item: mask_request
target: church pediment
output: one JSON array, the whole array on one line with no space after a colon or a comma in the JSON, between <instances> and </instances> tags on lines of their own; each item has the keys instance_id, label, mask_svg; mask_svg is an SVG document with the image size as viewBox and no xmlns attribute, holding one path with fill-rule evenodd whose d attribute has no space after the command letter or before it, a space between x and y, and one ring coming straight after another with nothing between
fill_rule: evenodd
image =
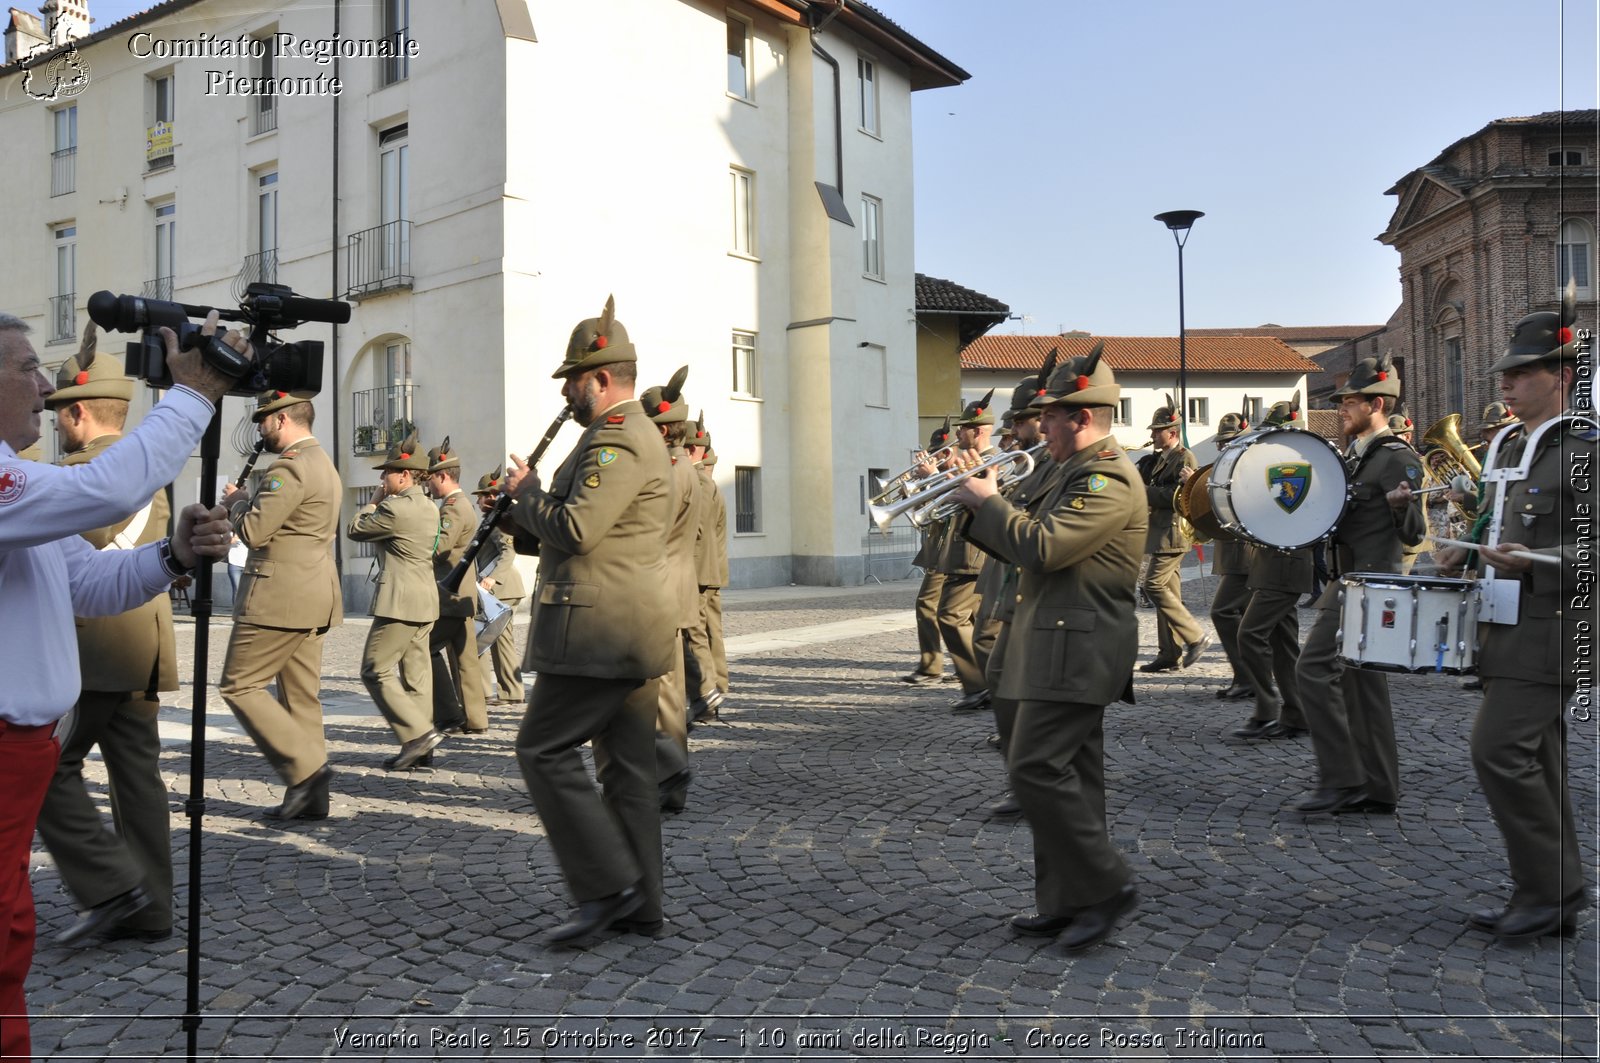
<instances>
[{"instance_id":1,"label":"church pediment","mask_svg":"<svg viewBox=\"0 0 1600 1063\"><path fill-rule=\"evenodd\" d=\"M1465 198L1461 191L1448 184L1441 178L1427 172L1419 171L1411 187L1406 190L1390 224L1389 233L1393 234L1460 204Z\"/></svg>"}]
</instances>

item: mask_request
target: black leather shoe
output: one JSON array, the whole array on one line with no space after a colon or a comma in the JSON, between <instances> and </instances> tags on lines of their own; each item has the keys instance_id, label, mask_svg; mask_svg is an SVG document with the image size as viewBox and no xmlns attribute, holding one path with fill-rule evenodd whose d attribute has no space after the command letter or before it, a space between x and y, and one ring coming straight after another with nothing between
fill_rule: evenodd
<instances>
[{"instance_id":1,"label":"black leather shoe","mask_svg":"<svg viewBox=\"0 0 1600 1063\"><path fill-rule=\"evenodd\" d=\"M280 805L264 810L263 817L272 820L319 820L327 818L329 811L329 785L332 775L331 768L325 763L319 770L300 782L287 788Z\"/></svg>"},{"instance_id":2,"label":"black leather shoe","mask_svg":"<svg viewBox=\"0 0 1600 1063\"><path fill-rule=\"evenodd\" d=\"M1462 682L1461 687L1463 690L1474 691L1482 691L1484 687L1483 681L1479 678L1474 677Z\"/></svg>"},{"instance_id":3,"label":"black leather shoe","mask_svg":"<svg viewBox=\"0 0 1600 1063\"><path fill-rule=\"evenodd\" d=\"M545 939L547 945L560 947L580 947L590 941L595 935L635 912L645 903L645 897L637 886L630 886L617 894L581 903L571 919L548 934Z\"/></svg>"},{"instance_id":4,"label":"black leather shoe","mask_svg":"<svg viewBox=\"0 0 1600 1063\"><path fill-rule=\"evenodd\" d=\"M441 734L447 735L461 733L465 726L465 717L458 717L441 723L436 723L434 729Z\"/></svg>"},{"instance_id":5,"label":"black leather shoe","mask_svg":"<svg viewBox=\"0 0 1600 1063\"><path fill-rule=\"evenodd\" d=\"M999 733L992 733L986 740L986 744L991 747L998 750L1002 744Z\"/></svg>"},{"instance_id":6,"label":"black leather shoe","mask_svg":"<svg viewBox=\"0 0 1600 1063\"><path fill-rule=\"evenodd\" d=\"M487 727L479 728L462 727L458 730L458 734L463 735L482 735L487 733L489 729Z\"/></svg>"},{"instance_id":7,"label":"black leather shoe","mask_svg":"<svg viewBox=\"0 0 1600 1063\"><path fill-rule=\"evenodd\" d=\"M403 744L400 751L396 756L386 759L383 765L385 769L393 771L406 770L418 765L421 761L445 740L445 736L436 730L430 730L421 736Z\"/></svg>"},{"instance_id":8,"label":"black leather shoe","mask_svg":"<svg viewBox=\"0 0 1600 1063\"><path fill-rule=\"evenodd\" d=\"M660 810L668 812L682 812L686 805L686 793L693 776L691 769L685 768L658 782Z\"/></svg>"},{"instance_id":9,"label":"black leather shoe","mask_svg":"<svg viewBox=\"0 0 1600 1063\"><path fill-rule=\"evenodd\" d=\"M1294 739L1304 737L1309 733L1308 729L1284 724L1280 720L1274 722L1270 731L1264 736L1273 739Z\"/></svg>"},{"instance_id":10,"label":"black leather shoe","mask_svg":"<svg viewBox=\"0 0 1600 1063\"><path fill-rule=\"evenodd\" d=\"M931 674L918 671L917 671L901 677L901 681L913 685L920 685L940 682L944 676L937 674Z\"/></svg>"},{"instance_id":11,"label":"black leather shoe","mask_svg":"<svg viewBox=\"0 0 1600 1063\"><path fill-rule=\"evenodd\" d=\"M134 888L82 911L74 924L56 936L56 944L67 945L104 932L119 922L149 906L152 901L141 887Z\"/></svg>"},{"instance_id":12,"label":"black leather shoe","mask_svg":"<svg viewBox=\"0 0 1600 1063\"><path fill-rule=\"evenodd\" d=\"M1561 933L1565 920L1565 911L1562 905L1544 905L1527 907L1508 907L1491 929L1493 934L1502 942L1520 942Z\"/></svg>"},{"instance_id":13,"label":"black leather shoe","mask_svg":"<svg viewBox=\"0 0 1600 1063\"><path fill-rule=\"evenodd\" d=\"M1019 933L1032 936L1053 937L1071 925L1078 913L1074 911L1063 915L1051 916L1040 914L1020 914L1011 918L1010 926Z\"/></svg>"},{"instance_id":14,"label":"black leather shoe","mask_svg":"<svg viewBox=\"0 0 1600 1063\"><path fill-rule=\"evenodd\" d=\"M1240 700L1255 697L1255 689L1247 684L1234 683L1228 687L1216 692L1216 697L1225 700Z\"/></svg>"},{"instance_id":15,"label":"black leather shoe","mask_svg":"<svg viewBox=\"0 0 1600 1063\"><path fill-rule=\"evenodd\" d=\"M980 710L988 706L990 699L990 691L984 689L966 695L959 699L950 706L950 710L955 713Z\"/></svg>"},{"instance_id":16,"label":"black leather shoe","mask_svg":"<svg viewBox=\"0 0 1600 1063\"><path fill-rule=\"evenodd\" d=\"M610 928L621 933L635 934L645 936L654 936L664 928L664 919L646 920L638 920L623 918L615 920L611 923Z\"/></svg>"},{"instance_id":17,"label":"black leather shoe","mask_svg":"<svg viewBox=\"0 0 1600 1063\"><path fill-rule=\"evenodd\" d=\"M1338 788L1324 788L1315 791L1307 798L1295 806L1298 811L1306 813L1337 812L1349 811L1367 800L1365 792L1360 787Z\"/></svg>"},{"instance_id":18,"label":"black leather shoe","mask_svg":"<svg viewBox=\"0 0 1600 1063\"><path fill-rule=\"evenodd\" d=\"M691 724L698 723L707 719L715 719L719 714L720 707L726 697L718 690L713 690L710 694L695 698L689 705L689 720Z\"/></svg>"},{"instance_id":19,"label":"black leather shoe","mask_svg":"<svg viewBox=\"0 0 1600 1063\"><path fill-rule=\"evenodd\" d=\"M1023 811L1013 792L1007 792L1000 801L990 807L989 814L994 817L1004 817L1018 815Z\"/></svg>"},{"instance_id":20,"label":"black leather shoe","mask_svg":"<svg viewBox=\"0 0 1600 1063\"><path fill-rule=\"evenodd\" d=\"M1257 720L1251 719L1239 728L1231 732L1232 736L1245 739L1261 739L1271 737L1271 732L1277 725L1276 720Z\"/></svg>"},{"instance_id":21,"label":"black leather shoe","mask_svg":"<svg viewBox=\"0 0 1600 1063\"><path fill-rule=\"evenodd\" d=\"M173 931L171 927L160 929L147 929L127 926L119 923L106 930L103 935L104 940L109 941L128 940L149 943L167 940L172 937Z\"/></svg>"},{"instance_id":22,"label":"black leather shoe","mask_svg":"<svg viewBox=\"0 0 1600 1063\"><path fill-rule=\"evenodd\" d=\"M1332 810L1337 814L1350 813L1388 815L1394 815L1397 807L1395 803L1368 798L1363 798L1360 802L1348 807L1342 807Z\"/></svg>"},{"instance_id":23,"label":"black leather shoe","mask_svg":"<svg viewBox=\"0 0 1600 1063\"><path fill-rule=\"evenodd\" d=\"M1182 668L1191 667L1212 643L1211 635L1203 634L1200 640L1185 647L1182 658Z\"/></svg>"},{"instance_id":24,"label":"black leather shoe","mask_svg":"<svg viewBox=\"0 0 1600 1063\"><path fill-rule=\"evenodd\" d=\"M1118 919L1137 905L1138 895L1134 887L1130 884L1124 886L1110 898L1098 904L1080 910L1060 941L1063 949L1068 952L1082 951L1102 942L1110 935Z\"/></svg>"},{"instance_id":25,"label":"black leather shoe","mask_svg":"<svg viewBox=\"0 0 1600 1063\"><path fill-rule=\"evenodd\" d=\"M1175 671L1181 667L1179 661L1164 661L1157 659L1139 666L1137 671L1148 673Z\"/></svg>"},{"instance_id":26,"label":"black leather shoe","mask_svg":"<svg viewBox=\"0 0 1600 1063\"><path fill-rule=\"evenodd\" d=\"M1485 908L1474 911L1468 915L1467 922L1470 927L1484 932L1493 933L1500 920L1506 913L1506 909Z\"/></svg>"}]
</instances>

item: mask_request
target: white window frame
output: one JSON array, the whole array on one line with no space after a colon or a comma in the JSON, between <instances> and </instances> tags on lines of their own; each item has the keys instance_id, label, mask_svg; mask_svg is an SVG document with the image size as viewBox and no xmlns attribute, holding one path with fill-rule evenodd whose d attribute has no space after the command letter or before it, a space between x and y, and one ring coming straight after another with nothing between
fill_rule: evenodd
<instances>
[{"instance_id":1,"label":"white window frame","mask_svg":"<svg viewBox=\"0 0 1600 1063\"><path fill-rule=\"evenodd\" d=\"M1569 268L1581 252L1582 269L1576 272L1579 277L1578 299L1592 298L1595 290L1594 273L1595 262L1594 247L1594 229L1584 218L1570 217L1563 220L1558 229L1556 244L1556 262L1555 269L1557 297L1565 285Z\"/></svg>"},{"instance_id":2,"label":"white window frame","mask_svg":"<svg viewBox=\"0 0 1600 1063\"><path fill-rule=\"evenodd\" d=\"M1265 411L1264 397L1254 397L1246 396L1244 401L1245 409L1245 418L1252 429L1259 427Z\"/></svg>"},{"instance_id":3,"label":"white window frame","mask_svg":"<svg viewBox=\"0 0 1600 1063\"><path fill-rule=\"evenodd\" d=\"M382 39L391 41L394 46L393 54L379 59L380 66L379 87L386 87L409 79L409 55L407 50L411 36L411 0L380 0L378 14Z\"/></svg>"},{"instance_id":4,"label":"white window frame","mask_svg":"<svg viewBox=\"0 0 1600 1063\"><path fill-rule=\"evenodd\" d=\"M68 342L76 339L75 301L76 277L76 221L64 221L51 226L54 242L54 279L53 316L50 322L50 343Z\"/></svg>"},{"instance_id":5,"label":"white window frame","mask_svg":"<svg viewBox=\"0 0 1600 1063\"><path fill-rule=\"evenodd\" d=\"M731 332L731 360L732 394L736 397L751 399L760 399L760 384L759 333L734 328Z\"/></svg>"},{"instance_id":6,"label":"white window frame","mask_svg":"<svg viewBox=\"0 0 1600 1063\"><path fill-rule=\"evenodd\" d=\"M880 198L864 194L861 198L862 215L861 224L863 257L862 264L863 276L877 280L885 280L882 232L883 203Z\"/></svg>"},{"instance_id":7,"label":"white window frame","mask_svg":"<svg viewBox=\"0 0 1600 1063\"><path fill-rule=\"evenodd\" d=\"M1113 412L1113 425L1126 426L1133 424L1133 400L1129 398L1120 398Z\"/></svg>"},{"instance_id":8,"label":"white window frame","mask_svg":"<svg viewBox=\"0 0 1600 1063\"><path fill-rule=\"evenodd\" d=\"M176 262L176 207L175 200L154 206L155 252L155 269L154 278L158 284L164 279L169 282L166 294L158 296L169 301L173 298L172 292L175 288Z\"/></svg>"},{"instance_id":9,"label":"white window frame","mask_svg":"<svg viewBox=\"0 0 1600 1063\"><path fill-rule=\"evenodd\" d=\"M278 123L277 112L278 98L276 93L264 92L248 97L251 123L250 136L256 136L275 131ZM261 49L261 55L253 61L255 77L272 80L280 71L276 43L277 39L275 33L255 38Z\"/></svg>"},{"instance_id":10,"label":"white window frame","mask_svg":"<svg viewBox=\"0 0 1600 1063\"><path fill-rule=\"evenodd\" d=\"M1210 422L1209 413L1209 402L1207 397L1189 396L1188 401L1188 423L1192 425L1200 425L1209 426Z\"/></svg>"},{"instance_id":11,"label":"white window frame","mask_svg":"<svg viewBox=\"0 0 1600 1063\"><path fill-rule=\"evenodd\" d=\"M730 170L732 215L731 254L754 259L758 258L756 192L756 173L743 167L731 166Z\"/></svg>"},{"instance_id":12,"label":"white window frame","mask_svg":"<svg viewBox=\"0 0 1600 1063\"><path fill-rule=\"evenodd\" d=\"M152 76L149 80L152 86L151 107L151 125L161 122L175 123L175 74L170 71L160 75Z\"/></svg>"},{"instance_id":13,"label":"white window frame","mask_svg":"<svg viewBox=\"0 0 1600 1063\"><path fill-rule=\"evenodd\" d=\"M53 142L51 177L51 196L64 195L75 191L75 158L78 145L77 128L77 106L73 104L52 110Z\"/></svg>"},{"instance_id":14,"label":"white window frame","mask_svg":"<svg viewBox=\"0 0 1600 1063\"><path fill-rule=\"evenodd\" d=\"M730 98L754 104L753 49L753 26L750 20L729 10L725 14L726 20L727 36L730 41L736 28L742 34L742 55L740 59L743 75L742 89L735 89L733 61L734 54L731 49L725 51L729 65L727 70L726 93Z\"/></svg>"},{"instance_id":15,"label":"white window frame","mask_svg":"<svg viewBox=\"0 0 1600 1063\"><path fill-rule=\"evenodd\" d=\"M865 55L858 55L858 97L861 115L860 130L872 136L881 138L881 122L879 84L877 76L877 64L875 60Z\"/></svg>"}]
</instances>

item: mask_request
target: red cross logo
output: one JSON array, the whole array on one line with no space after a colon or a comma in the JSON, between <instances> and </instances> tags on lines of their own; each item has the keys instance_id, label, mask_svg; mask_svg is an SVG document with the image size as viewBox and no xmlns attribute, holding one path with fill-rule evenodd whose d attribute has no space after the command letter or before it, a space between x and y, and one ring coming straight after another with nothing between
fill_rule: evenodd
<instances>
[{"instance_id":1,"label":"red cross logo","mask_svg":"<svg viewBox=\"0 0 1600 1063\"><path fill-rule=\"evenodd\" d=\"M12 467L0 469L0 505L9 504L21 496L27 480L26 474L22 470Z\"/></svg>"}]
</instances>

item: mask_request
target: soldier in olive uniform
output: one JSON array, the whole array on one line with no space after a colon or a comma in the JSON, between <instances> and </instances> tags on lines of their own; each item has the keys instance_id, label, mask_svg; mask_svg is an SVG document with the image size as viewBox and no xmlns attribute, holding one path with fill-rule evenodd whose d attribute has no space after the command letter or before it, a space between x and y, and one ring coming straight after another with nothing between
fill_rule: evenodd
<instances>
[{"instance_id":1,"label":"soldier in olive uniform","mask_svg":"<svg viewBox=\"0 0 1600 1063\"><path fill-rule=\"evenodd\" d=\"M1340 625L1340 582L1329 584L1316 604L1319 611L1297 665L1297 682L1318 762L1319 788L1296 807L1305 812L1364 812L1393 815L1398 797L1399 772L1387 678L1381 672L1344 666L1337 658L1337 635ZM1419 498L1412 494L1421 484L1421 458L1388 430L1387 418L1402 384L1388 354L1379 359L1365 358L1358 363L1343 387L1334 392L1345 434L1352 440L1347 463L1352 497L1333 539L1339 573L1399 571L1403 546L1416 544L1427 532Z\"/></svg>"},{"instance_id":2,"label":"soldier in olive uniform","mask_svg":"<svg viewBox=\"0 0 1600 1063\"><path fill-rule=\"evenodd\" d=\"M1178 527L1173 494L1194 471L1197 463L1191 451L1180 443L1179 414L1168 396L1168 405L1157 409L1149 428L1155 453L1143 473L1149 512L1146 551L1150 558L1142 586L1157 610L1158 653L1155 659L1139 667L1140 672L1160 672L1176 670L1192 665L1210 643L1210 638L1181 601L1181 564L1191 545Z\"/></svg>"},{"instance_id":3,"label":"soldier in olive uniform","mask_svg":"<svg viewBox=\"0 0 1600 1063\"><path fill-rule=\"evenodd\" d=\"M1231 669L1231 683L1215 692L1219 699L1249 698L1253 692L1243 677L1238 656L1239 625L1250 597L1248 582L1254 548L1247 541L1218 536L1212 544L1213 554L1212 573L1218 578L1210 613L1210 618ZM1219 449L1249 430L1249 424L1242 414L1224 414L1218 426L1215 441Z\"/></svg>"},{"instance_id":4,"label":"soldier in olive uniform","mask_svg":"<svg viewBox=\"0 0 1600 1063\"><path fill-rule=\"evenodd\" d=\"M667 541L668 577L677 607L673 669L658 682L658 710L656 726L657 771L662 811L678 812L684 810L691 776L687 737L689 720L683 638L685 632L696 624L701 606L694 560L694 544L700 522L698 478L686 445L694 434L695 425L689 421L687 404L681 390L689 372L686 365L673 374L667 385L648 388L641 397L642 408L661 435L671 462L671 506Z\"/></svg>"},{"instance_id":5,"label":"soldier in olive uniform","mask_svg":"<svg viewBox=\"0 0 1600 1063\"><path fill-rule=\"evenodd\" d=\"M699 604L695 625L685 633L684 651L687 689L693 694L690 701L690 728L701 719L718 714L728 692L728 674L723 639L721 589L729 580L725 500L714 479L715 456L711 450L712 440L705 427L703 410L687 450L696 473L698 525L696 531L694 555Z\"/></svg>"},{"instance_id":6,"label":"soldier in olive uniform","mask_svg":"<svg viewBox=\"0 0 1600 1063\"><path fill-rule=\"evenodd\" d=\"M1388 419L1389 430L1394 436L1415 449L1414 436L1414 422L1402 411L1390 415ZM1402 548L1402 556L1399 572L1403 574L1410 574L1419 556L1426 551L1428 544L1424 538L1415 544L1407 545Z\"/></svg>"},{"instance_id":7,"label":"soldier in olive uniform","mask_svg":"<svg viewBox=\"0 0 1600 1063\"><path fill-rule=\"evenodd\" d=\"M343 623L342 592L333 554L341 508L342 482L331 458L312 435L314 393L270 391L259 394L253 418L268 449L278 454L252 492L229 484L222 497L239 538L250 548L233 611L234 623L218 691L287 786L282 803L264 814L273 819L320 819L328 815L328 767L320 699L323 641L329 629ZM276 697L266 689L275 682Z\"/></svg>"},{"instance_id":8,"label":"soldier in olive uniform","mask_svg":"<svg viewBox=\"0 0 1600 1063\"><path fill-rule=\"evenodd\" d=\"M1057 472L1031 516L997 495L993 477L970 477L952 496L974 511L967 534L1020 567L1016 605L999 694L1018 702L1008 758L1013 788L1034 835L1036 914L1016 916L1011 923L1020 933L1061 936L1066 951L1079 951L1104 940L1137 899L1128 867L1110 840L1105 817L1103 707L1117 698L1131 698L1138 637L1133 593L1149 512L1135 468L1109 432L1120 389L1098 350L1059 366L1038 403Z\"/></svg>"},{"instance_id":9,"label":"soldier in olive uniform","mask_svg":"<svg viewBox=\"0 0 1600 1063\"><path fill-rule=\"evenodd\" d=\"M1479 424L1480 443L1470 448L1481 460L1488 445L1502 429L1517 422L1518 418L1505 402L1497 401L1486 405L1482 413Z\"/></svg>"},{"instance_id":10,"label":"soldier in olive uniform","mask_svg":"<svg viewBox=\"0 0 1600 1063\"><path fill-rule=\"evenodd\" d=\"M429 462L414 431L407 439L390 447L385 461L378 465L381 486L372 500L356 511L345 533L352 541L375 543L380 567L371 612L373 619L363 652L360 678L402 745L399 753L383 763L387 770L403 770L431 763L431 753L445 738L432 725L432 672L428 648L431 629L439 614L440 591L434 575L434 551L440 532L440 513L417 483L427 473Z\"/></svg>"},{"instance_id":11,"label":"soldier in olive uniform","mask_svg":"<svg viewBox=\"0 0 1600 1063\"><path fill-rule=\"evenodd\" d=\"M1300 701L1296 670L1300 654L1298 602L1312 584L1313 555L1310 547L1286 551L1256 546L1246 582L1250 597L1239 623L1238 649L1241 672L1255 699L1253 716L1232 734L1244 739L1296 738L1306 735L1306 724ZM1289 427L1303 430L1298 391L1292 399L1275 403L1262 422L1264 428Z\"/></svg>"},{"instance_id":12,"label":"soldier in olive uniform","mask_svg":"<svg viewBox=\"0 0 1600 1063\"><path fill-rule=\"evenodd\" d=\"M976 620L980 601L976 585L982 564L982 553L967 541L955 520L950 520L944 533L938 567L945 577L937 613L939 630L964 694L950 706L954 712L980 710L989 704L990 694L982 671L996 634L992 623L979 628ZM997 452L990 442L995 420L991 405L993 389L982 398L966 405L956 422L957 446L965 458L987 459ZM931 475L932 470L925 468L924 475Z\"/></svg>"},{"instance_id":13,"label":"soldier in olive uniform","mask_svg":"<svg viewBox=\"0 0 1600 1063\"><path fill-rule=\"evenodd\" d=\"M475 638L477 563L468 566L459 589L453 592L439 585L440 612L430 634L434 726L441 732L459 731L465 734L484 734L489 727L483 678ZM441 446L430 450L426 490L440 506L439 536L434 555L435 581L443 581L463 557L479 525L476 509L459 485L460 461L447 436Z\"/></svg>"},{"instance_id":14,"label":"soldier in olive uniform","mask_svg":"<svg viewBox=\"0 0 1600 1063\"><path fill-rule=\"evenodd\" d=\"M573 329L565 359L554 375L584 432L545 492L527 466L514 458L507 486L515 501L507 515L521 551L538 542L540 565L524 667L538 673L516 742L518 764L576 903L576 914L546 938L551 945L580 946L609 928L652 933L662 926L662 864L659 793L654 741L659 678L671 671L679 611L665 548L672 507L672 468L659 434L634 396L636 353L609 300L601 317L583 320ZM600 793L588 775L579 748L588 740L596 746Z\"/></svg>"},{"instance_id":15,"label":"soldier in olive uniform","mask_svg":"<svg viewBox=\"0 0 1600 1063\"><path fill-rule=\"evenodd\" d=\"M988 660L985 676L988 689L995 693L990 702L996 721L998 746L1003 757L1008 755L1018 702L1000 694L1010 624L1015 612L1020 570L1005 557L990 552L985 564L985 574L989 581L982 596L987 620L996 626L996 638ZM1054 370L1058 352L1053 349L1040 373L1021 382L1014 390L1009 410L1018 448L1026 450L1041 442L1040 423L1041 408L1032 405L1045 396L1050 373ZM1056 466L1048 451L1036 456L1033 471L1007 491L1006 498L1022 512L1035 516L1036 504L1053 483L1052 474ZM1019 814L1022 809L1014 794L1008 791L989 811L992 816L1005 816Z\"/></svg>"},{"instance_id":16,"label":"soldier in olive uniform","mask_svg":"<svg viewBox=\"0 0 1600 1063\"><path fill-rule=\"evenodd\" d=\"M526 593L524 580L514 561L514 548L509 534L495 528L490 534L476 559L479 587L488 592L514 613ZM507 623L501 630L488 654L479 653L493 671L496 696L489 704L502 705L521 704L525 696L519 658L515 653L515 623ZM503 483L503 467L481 477L473 494L478 500L479 510L486 514L494 507ZM485 676L486 690L490 680Z\"/></svg>"},{"instance_id":17,"label":"soldier in olive uniform","mask_svg":"<svg viewBox=\"0 0 1600 1063\"><path fill-rule=\"evenodd\" d=\"M142 606L115 616L76 619L82 690L36 825L63 881L85 914L57 938L61 944L81 940L94 933L156 941L170 935L172 923L172 877L169 794L159 768L158 692L178 689L170 598L163 593ZM112 356L95 355L95 326L87 325L79 354L63 363L46 406L55 412L65 467L88 463L121 438L135 385ZM165 491L157 491L144 509L121 522L82 535L97 550L122 550L161 540L168 532L170 509ZM107 830L82 778L82 761L98 745L110 780L110 804L115 831Z\"/></svg>"},{"instance_id":18,"label":"soldier in olive uniform","mask_svg":"<svg viewBox=\"0 0 1600 1063\"><path fill-rule=\"evenodd\" d=\"M947 522L935 521L923 528L920 535L919 549L912 563L924 571L915 606L915 613L920 662L914 671L902 677L902 681L915 685L940 681L943 676L943 652L937 616L939 602L943 593L945 574L937 569ZM931 434L926 455L934 455L950 442L952 430L947 417L946 424Z\"/></svg>"},{"instance_id":19,"label":"soldier in olive uniform","mask_svg":"<svg viewBox=\"0 0 1600 1063\"><path fill-rule=\"evenodd\" d=\"M1506 353L1492 366L1509 411L1523 424L1500 445L1492 467L1505 471L1528 461L1527 478L1492 482L1486 513L1501 513L1499 533L1484 534L1479 553L1497 578L1517 583L1518 622L1481 624L1478 670L1486 689L1470 740L1473 765L1505 844L1514 888L1507 906L1475 912L1468 922L1508 943L1575 931L1578 914L1590 904L1568 786L1564 707L1592 672L1596 617L1593 594L1592 518L1597 509L1597 447L1593 406L1585 401L1581 420L1562 420L1576 381L1587 375L1588 342L1574 337L1575 289L1569 286L1562 312L1536 312L1518 321ZM1441 567L1461 565L1461 550L1440 550ZM1524 553L1558 560L1537 563Z\"/></svg>"}]
</instances>

